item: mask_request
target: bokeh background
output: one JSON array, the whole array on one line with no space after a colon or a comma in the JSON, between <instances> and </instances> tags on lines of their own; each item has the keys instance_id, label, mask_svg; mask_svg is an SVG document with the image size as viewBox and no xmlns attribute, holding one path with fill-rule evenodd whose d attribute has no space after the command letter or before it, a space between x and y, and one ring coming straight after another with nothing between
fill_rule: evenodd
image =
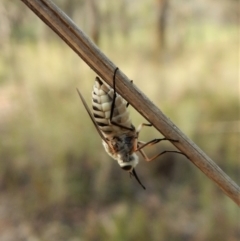
<instances>
[{"instance_id":1,"label":"bokeh background","mask_svg":"<svg viewBox=\"0 0 240 241\"><path fill-rule=\"evenodd\" d=\"M240 240L240 212L236 204L231 200L210 180L203 174L188 160L180 155L165 154L150 164L142 160L137 168L138 175L147 188L146 192L104 152L99 136L90 120L76 92L76 87L80 89L89 104L91 100L91 91L95 74L69 47L20 1L1 0L0 7L0 241L49 241L108 240L143 241L148 240L159 241L203 241L207 240L234 241ZM235 182L240 183L240 98L239 57L240 52L239 17L239 1L235 0L189 0L127 0L118 1L104 0L54 0L101 49L177 126L209 155ZM153 155L162 150L175 150L170 143L165 142L147 150L148 155ZM154 128L147 128L141 134L141 140L148 140L161 136ZM137 125L145 120L130 106L133 123Z\"/></svg>"}]
</instances>

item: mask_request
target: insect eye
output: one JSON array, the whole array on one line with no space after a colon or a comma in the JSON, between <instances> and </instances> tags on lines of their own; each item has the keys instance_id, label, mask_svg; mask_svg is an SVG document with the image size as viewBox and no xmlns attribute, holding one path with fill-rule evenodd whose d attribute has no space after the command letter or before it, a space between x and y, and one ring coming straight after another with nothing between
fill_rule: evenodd
<instances>
[{"instance_id":1,"label":"insect eye","mask_svg":"<svg viewBox=\"0 0 240 241\"><path fill-rule=\"evenodd\" d=\"M129 171L133 168L132 167L131 165L128 165L120 167L124 170Z\"/></svg>"}]
</instances>

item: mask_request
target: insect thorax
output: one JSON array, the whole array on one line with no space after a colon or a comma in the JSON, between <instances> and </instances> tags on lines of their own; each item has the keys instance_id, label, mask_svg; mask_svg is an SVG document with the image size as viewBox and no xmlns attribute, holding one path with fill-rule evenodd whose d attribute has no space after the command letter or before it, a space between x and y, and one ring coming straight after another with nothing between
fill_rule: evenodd
<instances>
[{"instance_id":1,"label":"insect thorax","mask_svg":"<svg viewBox=\"0 0 240 241\"><path fill-rule=\"evenodd\" d=\"M122 169L124 169L128 171L135 167L138 163L138 156L133 152L134 150L135 140L137 140L133 137L129 137L125 135L120 136L110 139L107 144L105 141L102 142L104 147L106 151L113 159L117 160L118 164L120 165Z\"/></svg>"}]
</instances>

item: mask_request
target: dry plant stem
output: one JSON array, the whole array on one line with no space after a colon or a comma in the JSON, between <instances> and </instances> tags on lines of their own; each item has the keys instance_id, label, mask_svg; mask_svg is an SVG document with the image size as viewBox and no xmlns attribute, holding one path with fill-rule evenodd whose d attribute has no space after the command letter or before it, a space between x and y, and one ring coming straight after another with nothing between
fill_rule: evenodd
<instances>
[{"instance_id":1,"label":"dry plant stem","mask_svg":"<svg viewBox=\"0 0 240 241\"><path fill-rule=\"evenodd\" d=\"M155 105L135 86L130 81L121 71L118 71L116 77L116 86L117 92L151 123L166 137L170 139L179 140L179 142L172 142L179 150L188 156L190 161L195 165L221 188L225 193L227 195L240 206L240 189L237 184L218 167L204 152L180 131ZM49 0L20 0L23 2L43 21L65 41L106 83L112 86L112 77L116 67L96 46L73 22L73 21Z\"/></svg>"}]
</instances>

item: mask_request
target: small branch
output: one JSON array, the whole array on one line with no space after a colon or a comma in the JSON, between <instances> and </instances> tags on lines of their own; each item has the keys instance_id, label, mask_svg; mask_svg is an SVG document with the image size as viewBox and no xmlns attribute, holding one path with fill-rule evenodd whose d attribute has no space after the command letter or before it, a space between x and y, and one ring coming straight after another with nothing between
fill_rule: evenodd
<instances>
[{"instance_id":1,"label":"small branch","mask_svg":"<svg viewBox=\"0 0 240 241\"><path fill-rule=\"evenodd\" d=\"M240 206L240 189L236 183L228 176L195 144L178 129L135 85L134 86L121 71L118 71L116 84L116 88L119 94L123 96L133 107L151 123L166 137L170 139L180 140L177 142L172 142L180 151L186 154L194 165L195 165L213 181L236 203ZM49 0L20 0L23 2L43 21L65 41L98 75L107 83L112 87L112 79L113 73L116 67L95 45L73 22L72 20Z\"/></svg>"}]
</instances>

